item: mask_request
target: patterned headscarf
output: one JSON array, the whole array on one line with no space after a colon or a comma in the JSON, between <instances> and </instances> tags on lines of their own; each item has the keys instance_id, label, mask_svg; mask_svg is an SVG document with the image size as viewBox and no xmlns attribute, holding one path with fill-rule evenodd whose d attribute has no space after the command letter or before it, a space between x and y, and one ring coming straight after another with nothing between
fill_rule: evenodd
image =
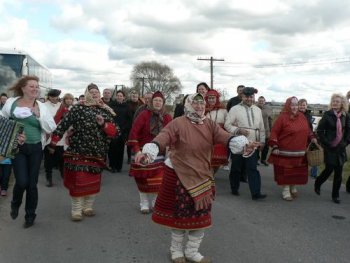
<instances>
[{"instance_id":1,"label":"patterned headscarf","mask_svg":"<svg viewBox=\"0 0 350 263\"><path fill-rule=\"evenodd\" d=\"M185 114L183 114L193 122L198 124L202 124L204 119L207 117L205 117L205 113L204 111L202 115L200 115L196 112L192 106L192 102L195 101L203 101L205 104L205 100L202 94L198 93L197 93L190 95L186 98L184 107L186 108L184 110Z\"/></svg>"},{"instance_id":2,"label":"patterned headscarf","mask_svg":"<svg viewBox=\"0 0 350 263\"><path fill-rule=\"evenodd\" d=\"M165 99L163 95L160 91L156 91L153 95L152 97L150 106L147 106L148 109L152 112L150 120L150 133L155 136L157 136L162 129L163 127L164 116L165 110ZM155 98L158 97L162 99L163 101L163 106L161 110L157 110L153 108L153 99Z\"/></svg>"},{"instance_id":3,"label":"patterned headscarf","mask_svg":"<svg viewBox=\"0 0 350 263\"><path fill-rule=\"evenodd\" d=\"M291 107L292 103L294 103L298 104L298 99L294 96L292 97L290 97L287 99L283 109L282 108L282 113L288 114L292 120L293 119L299 114L299 111L298 111L294 114L293 112L292 114Z\"/></svg>"},{"instance_id":4,"label":"patterned headscarf","mask_svg":"<svg viewBox=\"0 0 350 263\"><path fill-rule=\"evenodd\" d=\"M102 108L103 108L108 111L113 115L111 116L116 116L116 114L113 110L113 109L103 102L102 98L101 98L98 100L93 99L91 94L89 90L96 89L99 91L98 87L94 84L89 84L85 91L85 99L82 103L83 105L88 106L96 106Z\"/></svg>"}]
</instances>

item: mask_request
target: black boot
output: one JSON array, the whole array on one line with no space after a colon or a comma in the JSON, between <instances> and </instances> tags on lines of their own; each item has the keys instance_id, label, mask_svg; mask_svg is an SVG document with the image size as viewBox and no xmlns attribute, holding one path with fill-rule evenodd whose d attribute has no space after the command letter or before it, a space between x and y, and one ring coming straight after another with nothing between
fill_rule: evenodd
<instances>
[{"instance_id":1,"label":"black boot","mask_svg":"<svg viewBox=\"0 0 350 263\"><path fill-rule=\"evenodd\" d=\"M47 177L49 176L46 177L47 181L46 186L48 187L52 187L53 185L52 181L52 177Z\"/></svg>"},{"instance_id":2,"label":"black boot","mask_svg":"<svg viewBox=\"0 0 350 263\"><path fill-rule=\"evenodd\" d=\"M18 214L19 208L12 205L11 206L11 210L10 215L13 220L15 220L18 216Z\"/></svg>"},{"instance_id":3,"label":"black boot","mask_svg":"<svg viewBox=\"0 0 350 263\"><path fill-rule=\"evenodd\" d=\"M346 183L346 192L350 193L350 176L349 176Z\"/></svg>"},{"instance_id":4,"label":"black boot","mask_svg":"<svg viewBox=\"0 0 350 263\"><path fill-rule=\"evenodd\" d=\"M34 225L34 223L36 215L32 215L34 216L26 216L24 225L23 226L24 228L28 228Z\"/></svg>"}]
</instances>

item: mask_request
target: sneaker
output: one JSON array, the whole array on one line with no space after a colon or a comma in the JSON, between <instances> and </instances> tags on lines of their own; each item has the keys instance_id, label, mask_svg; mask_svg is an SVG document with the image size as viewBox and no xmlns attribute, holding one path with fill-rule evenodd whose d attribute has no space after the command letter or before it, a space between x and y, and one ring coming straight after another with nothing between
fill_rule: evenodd
<instances>
[{"instance_id":1,"label":"sneaker","mask_svg":"<svg viewBox=\"0 0 350 263\"><path fill-rule=\"evenodd\" d=\"M1 196L7 196L7 191L5 190L1 190L1 194L0 192Z\"/></svg>"}]
</instances>

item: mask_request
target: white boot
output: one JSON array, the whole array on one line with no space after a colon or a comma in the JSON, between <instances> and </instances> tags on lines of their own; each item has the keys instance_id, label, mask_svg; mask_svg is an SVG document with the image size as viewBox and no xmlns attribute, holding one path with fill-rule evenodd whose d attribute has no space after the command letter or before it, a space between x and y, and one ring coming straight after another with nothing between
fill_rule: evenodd
<instances>
[{"instance_id":1,"label":"white boot","mask_svg":"<svg viewBox=\"0 0 350 263\"><path fill-rule=\"evenodd\" d=\"M146 214L148 214L150 211L148 196L146 193L139 192L140 196L140 209L141 213Z\"/></svg>"},{"instance_id":2,"label":"white boot","mask_svg":"<svg viewBox=\"0 0 350 263\"><path fill-rule=\"evenodd\" d=\"M83 211L83 215L90 217L94 216L95 215L95 211L93 209L93 205L95 200L95 196L97 195L89 195L84 197Z\"/></svg>"},{"instance_id":3,"label":"white boot","mask_svg":"<svg viewBox=\"0 0 350 263\"><path fill-rule=\"evenodd\" d=\"M195 231L190 231L188 235L188 241L186 245L185 251L185 255L187 262L192 262L199 263L197 262L204 263L210 263L211 261L210 259L203 256L198 252L201 243L204 236L204 231L202 230L197 230Z\"/></svg>"},{"instance_id":4,"label":"white boot","mask_svg":"<svg viewBox=\"0 0 350 263\"><path fill-rule=\"evenodd\" d=\"M284 187L283 185L282 198L287 201L292 201L293 199L291 195L290 189L289 185L285 185Z\"/></svg>"},{"instance_id":5,"label":"white boot","mask_svg":"<svg viewBox=\"0 0 350 263\"><path fill-rule=\"evenodd\" d=\"M153 210L154 209L157 197L157 194L150 194L150 197L152 201L151 202L151 209Z\"/></svg>"},{"instance_id":6,"label":"white boot","mask_svg":"<svg viewBox=\"0 0 350 263\"><path fill-rule=\"evenodd\" d=\"M173 263L186 263L186 260L184 256L183 247L183 242L185 235L185 231L172 229L171 234L171 248L170 246L171 259Z\"/></svg>"},{"instance_id":7,"label":"white boot","mask_svg":"<svg viewBox=\"0 0 350 263\"><path fill-rule=\"evenodd\" d=\"M297 198L298 194L298 193L297 189L295 185L290 185L290 189L291 195L293 198Z\"/></svg>"},{"instance_id":8,"label":"white boot","mask_svg":"<svg viewBox=\"0 0 350 263\"><path fill-rule=\"evenodd\" d=\"M83 205L84 199L83 197L71 197L71 206L72 204L71 213L71 219L74 221L80 221L83 219L82 214Z\"/></svg>"}]
</instances>

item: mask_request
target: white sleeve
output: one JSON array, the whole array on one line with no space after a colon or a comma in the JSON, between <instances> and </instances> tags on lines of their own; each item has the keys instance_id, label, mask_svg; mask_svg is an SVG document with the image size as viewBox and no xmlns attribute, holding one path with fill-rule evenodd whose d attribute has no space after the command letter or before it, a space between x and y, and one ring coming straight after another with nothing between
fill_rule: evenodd
<instances>
[{"instance_id":1,"label":"white sleeve","mask_svg":"<svg viewBox=\"0 0 350 263\"><path fill-rule=\"evenodd\" d=\"M159 152L159 148L157 144L155 143L147 143L143 146L142 151L142 153L147 155L149 158L151 163L155 160Z\"/></svg>"},{"instance_id":2,"label":"white sleeve","mask_svg":"<svg viewBox=\"0 0 350 263\"><path fill-rule=\"evenodd\" d=\"M243 154L245 146L250 143L249 142L248 140L245 136L241 135L240 136L234 137L231 138L229 143L229 147L232 153L235 154Z\"/></svg>"}]
</instances>

